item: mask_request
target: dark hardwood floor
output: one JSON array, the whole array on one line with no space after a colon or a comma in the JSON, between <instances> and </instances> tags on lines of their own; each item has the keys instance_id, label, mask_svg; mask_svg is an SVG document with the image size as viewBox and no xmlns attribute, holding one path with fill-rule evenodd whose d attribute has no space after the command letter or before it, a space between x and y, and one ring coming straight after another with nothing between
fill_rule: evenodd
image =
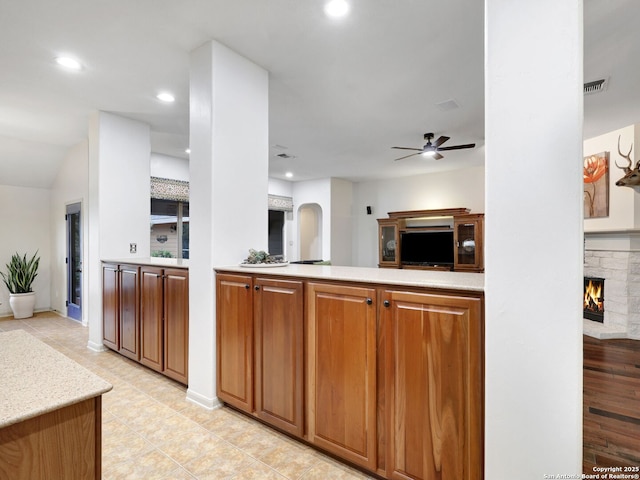
<instances>
[{"instance_id":1,"label":"dark hardwood floor","mask_svg":"<svg viewBox=\"0 0 640 480\"><path fill-rule=\"evenodd\" d=\"M583 474L594 474L594 466L615 467L640 467L640 340L599 340L584 335L583 398Z\"/></svg>"}]
</instances>

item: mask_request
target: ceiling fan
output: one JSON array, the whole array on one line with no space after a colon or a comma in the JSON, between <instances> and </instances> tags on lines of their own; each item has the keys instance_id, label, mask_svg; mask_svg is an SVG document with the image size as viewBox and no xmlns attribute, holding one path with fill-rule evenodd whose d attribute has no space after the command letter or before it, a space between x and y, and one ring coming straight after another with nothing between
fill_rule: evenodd
<instances>
[{"instance_id":1,"label":"ceiling fan","mask_svg":"<svg viewBox=\"0 0 640 480\"><path fill-rule=\"evenodd\" d=\"M476 144L468 144L445 147L441 147L441 145L451 138L446 136L441 136L432 143L431 141L434 137L434 133L425 133L424 138L427 142L422 148L398 147L390 147L396 149L413 150L418 152L395 159L395 161L400 160L421 154L432 157L436 160L438 160L445 157L438 152L444 151L474 148Z\"/></svg>"}]
</instances>

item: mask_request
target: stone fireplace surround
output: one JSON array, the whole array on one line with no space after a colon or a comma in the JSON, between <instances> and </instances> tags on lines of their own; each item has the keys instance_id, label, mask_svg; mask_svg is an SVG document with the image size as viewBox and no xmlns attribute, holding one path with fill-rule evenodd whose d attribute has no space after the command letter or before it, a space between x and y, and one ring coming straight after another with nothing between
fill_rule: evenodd
<instances>
[{"instance_id":1,"label":"stone fireplace surround","mask_svg":"<svg viewBox=\"0 0 640 480\"><path fill-rule=\"evenodd\" d=\"M601 339L618 338L627 338L640 339L640 230L611 230L609 231L585 232L584 275L605 278L604 316L604 323L583 319L583 332L587 335Z\"/></svg>"}]
</instances>

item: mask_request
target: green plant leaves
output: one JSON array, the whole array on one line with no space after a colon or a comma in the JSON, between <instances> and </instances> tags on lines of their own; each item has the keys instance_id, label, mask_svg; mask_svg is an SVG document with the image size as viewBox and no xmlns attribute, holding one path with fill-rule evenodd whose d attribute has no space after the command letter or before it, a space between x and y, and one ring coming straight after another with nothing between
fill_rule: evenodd
<instances>
[{"instance_id":1,"label":"green plant leaves","mask_svg":"<svg viewBox=\"0 0 640 480\"><path fill-rule=\"evenodd\" d=\"M0 272L3 281L7 287L10 293L15 294L32 292L32 284L37 274L40 259L37 255L37 251L28 261L25 253L22 257L16 252L11 258L10 263L6 264L7 272Z\"/></svg>"}]
</instances>

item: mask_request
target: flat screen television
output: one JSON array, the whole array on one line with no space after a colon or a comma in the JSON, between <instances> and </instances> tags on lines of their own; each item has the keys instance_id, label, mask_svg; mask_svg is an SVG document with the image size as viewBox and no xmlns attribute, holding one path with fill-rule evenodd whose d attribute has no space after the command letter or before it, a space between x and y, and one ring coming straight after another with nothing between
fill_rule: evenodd
<instances>
[{"instance_id":1,"label":"flat screen television","mask_svg":"<svg viewBox=\"0 0 640 480\"><path fill-rule=\"evenodd\" d=\"M402 264L413 265L433 266L438 265L453 265L454 261L454 234L453 230L437 230L431 231L401 232L401 241L400 258Z\"/></svg>"}]
</instances>

